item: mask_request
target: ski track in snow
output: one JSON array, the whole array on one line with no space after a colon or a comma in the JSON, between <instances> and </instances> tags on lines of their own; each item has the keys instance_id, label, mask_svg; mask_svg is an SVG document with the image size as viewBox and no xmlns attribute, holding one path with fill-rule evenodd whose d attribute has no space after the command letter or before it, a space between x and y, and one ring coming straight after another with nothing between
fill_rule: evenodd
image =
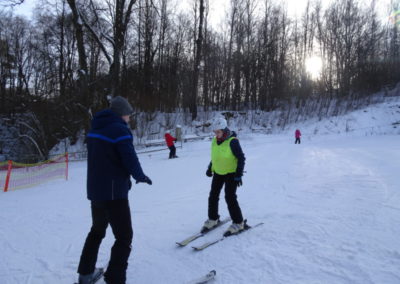
<instances>
[{"instance_id":1,"label":"ski track in snow","mask_svg":"<svg viewBox=\"0 0 400 284\"><path fill-rule=\"evenodd\" d=\"M242 187L238 188L238 197L244 215L250 225L265 222L262 226L226 240L200 252L194 252L190 247L221 236L227 226L221 227L183 248L176 247L175 243L198 231L207 217L207 201L211 180L205 176L210 154L210 140L184 144L184 149L178 149L179 159L168 160L166 152L139 155L144 171L153 179L153 186L135 185L130 195L134 234L133 248L128 269L128 284L188 283L214 269L218 272L213 283L305 283L400 283L400 228L397 224L400 217L400 199L398 174L400 167L400 136L380 136L360 137L326 136L303 140L301 145L293 145L292 137L255 135L240 140L246 157L246 164ZM76 278L76 270L84 241L90 227L90 207L86 197L86 162L71 163L69 181L52 181L37 187L0 194L1 221L0 226L0 284L37 284L50 283L71 284ZM113 240L110 228L99 251L98 266L106 266ZM220 216L224 217L228 215L223 193L220 199Z\"/></svg>"}]
</instances>

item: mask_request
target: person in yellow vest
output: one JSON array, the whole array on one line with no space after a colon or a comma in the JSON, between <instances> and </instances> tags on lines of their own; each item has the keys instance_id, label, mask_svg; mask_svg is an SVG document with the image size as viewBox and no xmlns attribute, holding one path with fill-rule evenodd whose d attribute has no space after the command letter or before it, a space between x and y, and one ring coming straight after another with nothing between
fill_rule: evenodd
<instances>
[{"instance_id":1,"label":"person in yellow vest","mask_svg":"<svg viewBox=\"0 0 400 284\"><path fill-rule=\"evenodd\" d=\"M206 220L201 231L205 232L218 225L219 221L218 207L220 192L225 184L225 197L232 223L224 234L226 236L237 233L245 228L241 209L238 203L236 193L237 187L242 186L242 178L245 161L245 157L240 145L239 141L236 137L236 133L228 129L226 120L222 118L218 118L214 122L212 126L215 136L212 141L211 152L211 161L205 175L212 178L211 190L209 194L208 205L208 220Z\"/></svg>"}]
</instances>

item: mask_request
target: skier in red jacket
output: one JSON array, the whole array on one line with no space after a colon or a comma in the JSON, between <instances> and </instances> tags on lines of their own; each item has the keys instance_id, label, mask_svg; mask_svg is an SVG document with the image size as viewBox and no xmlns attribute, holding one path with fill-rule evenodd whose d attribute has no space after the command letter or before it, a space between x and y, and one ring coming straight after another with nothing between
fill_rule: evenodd
<instances>
[{"instance_id":1,"label":"skier in red jacket","mask_svg":"<svg viewBox=\"0 0 400 284\"><path fill-rule=\"evenodd\" d=\"M170 133L170 131L166 131L165 137L166 143L169 149L170 149L169 158L170 159L174 158L178 158L178 156L176 156L176 148L174 144L177 140L177 138L173 137Z\"/></svg>"},{"instance_id":2,"label":"skier in red jacket","mask_svg":"<svg viewBox=\"0 0 400 284\"><path fill-rule=\"evenodd\" d=\"M299 129L296 129L295 134L295 144L298 144L296 143L300 144L301 133Z\"/></svg>"}]
</instances>

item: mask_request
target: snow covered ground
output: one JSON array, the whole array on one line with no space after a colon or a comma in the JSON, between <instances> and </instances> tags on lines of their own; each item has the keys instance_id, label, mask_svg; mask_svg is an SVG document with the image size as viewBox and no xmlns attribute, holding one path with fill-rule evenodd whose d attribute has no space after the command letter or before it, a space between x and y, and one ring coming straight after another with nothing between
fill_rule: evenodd
<instances>
[{"instance_id":1,"label":"snow covered ground","mask_svg":"<svg viewBox=\"0 0 400 284\"><path fill-rule=\"evenodd\" d=\"M237 190L242 210L250 225L263 221L265 225L226 240L200 252L195 252L189 247L179 248L174 244L200 229L207 216L207 200L211 179L206 177L205 173L209 158L210 141L187 143L178 152L179 159L168 160L166 152L143 154L139 157L145 171L153 180L153 186L141 184L135 186L130 194L134 231L134 241L128 272L128 284L187 283L213 269L218 272L214 283L363 283L400 283L400 225L400 181L398 177L400 166L400 135L365 136L366 135L327 135L304 137L301 145L294 145L292 135L246 135L240 140L247 159L243 186ZM76 278L76 270L83 243L90 226L90 212L85 190L86 174L86 162L71 163L69 181L53 181L37 187L0 194L0 284L28 283L33 284L71 284ZM100 250L98 266L106 266L113 240L110 228ZM194 242L198 244L221 235L225 226ZM219 208L222 218L228 214L222 194Z\"/></svg>"}]
</instances>

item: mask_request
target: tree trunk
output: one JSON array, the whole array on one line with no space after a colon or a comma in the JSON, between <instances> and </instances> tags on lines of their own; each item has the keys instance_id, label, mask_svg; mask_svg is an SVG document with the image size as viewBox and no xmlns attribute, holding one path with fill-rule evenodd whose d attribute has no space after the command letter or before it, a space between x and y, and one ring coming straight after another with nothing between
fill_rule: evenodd
<instances>
[{"instance_id":1,"label":"tree trunk","mask_svg":"<svg viewBox=\"0 0 400 284\"><path fill-rule=\"evenodd\" d=\"M200 5L199 10L200 8L199 24L198 33L198 37L196 41L196 51L194 63L194 68L192 88L192 95L191 99L190 108L192 115L192 120L195 120L197 117L197 105L198 85L199 73L201 57L201 53L203 37L203 30L204 12L205 8L204 4L204 0L200 0Z\"/></svg>"}]
</instances>

